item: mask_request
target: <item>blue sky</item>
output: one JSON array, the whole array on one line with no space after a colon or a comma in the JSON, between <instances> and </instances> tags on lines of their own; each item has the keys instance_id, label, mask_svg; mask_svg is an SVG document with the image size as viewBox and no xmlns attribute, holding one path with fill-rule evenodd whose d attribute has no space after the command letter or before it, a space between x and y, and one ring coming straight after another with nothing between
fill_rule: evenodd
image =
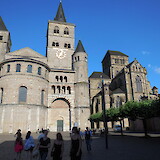
<instances>
[{"instance_id":1,"label":"blue sky","mask_svg":"<svg viewBox=\"0 0 160 160\"><path fill-rule=\"evenodd\" d=\"M89 0L62 0L64 10L67 22L76 24L75 36L76 42L76 46L79 39L81 40L88 55L89 61L89 75L94 71L102 71L101 61L108 50L115 50L120 51L128 55L130 62L136 58L148 71L147 79L151 82L151 86L157 86L160 90L160 53L160 19L159 21L160 13L159 9L160 7L160 0L96 0L93 1ZM2 16L7 28L11 32L12 44L12 51L26 47L30 47L41 54L45 56L46 46L46 38L47 24L48 20L53 20L56 14L60 0L1 0L0 16Z\"/></svg>"}]
</instances>

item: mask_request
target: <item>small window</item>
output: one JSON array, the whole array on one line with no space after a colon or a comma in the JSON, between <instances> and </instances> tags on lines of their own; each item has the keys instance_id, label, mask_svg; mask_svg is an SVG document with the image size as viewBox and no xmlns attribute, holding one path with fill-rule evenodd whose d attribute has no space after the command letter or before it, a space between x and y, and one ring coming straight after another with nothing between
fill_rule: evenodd
<instances>
[{"instance_id":1,"label":"small window","mask_svg":"<svg viewBox=\"0 0 160 160\"><path fill-rule=\"evenodd\" d=\"M65 75L64 79L66 83L67 81L67 77Z\"/></svg>"},{"instance_id":2,"label":"small window","mask_svg":"<svg viewBox=\"0 0 160 160\"><path fill-rule=\"evenodd\" d=\"M3 101L3 88L1 88L0 91L0 102L2 105Z\"/></svg>"},{"instance_id":3,"label":"small window","mask_svg":"<svg viewBox=\"0 0 160 160\"><path fill-rule=\"evenodd\" d=\"M27 71L28 73L32 73L32 65L28 65L27 67Z\"/></svg>"},{"instance_id":4,"label":"small window","mask_svg":"<svg viewBox=\"0 0 160 160\"><path fill-rule=\"evenodd\" d=\"M3 36L0 36L0 40L3 40Z\"/></svg>"},{"instance_id":5,"label":"small window","mask_svg":"<svg viewBox=\"0 0 160 160\"><path fill-rule=\"evenodd\" d=\"M68 93L69 94L71 94L71 87L69 86L67 87Z\"/></svg>"},{"instance_id":6,"label":"small window","mask_svg":"<svg viewBox=\"0 0 160 160\"><path fill-rule=\"evenodd\" d=\"M65 36L66 35L69 35L69 29L66 27L64 31Z\"/></svg>"},{"instance_id":7,"label":"small window","mask_svg":"<svg viewBox=\"0 0 160 160\"><path fill-rule=\"evenodd\" d=\"M21 86L19 89L19 102L26 102L27 98L27 88L25 86Z\"/></svg>"},{"instance_id":8,"label":"small window","mask_svg":"<svg viewBox=\"0 0 160 160\"><path fill-rule=\"evenodd\" d=\"M44 97L45 91L43 89L41 92L41 105L44 105Z\"/></svg>"},{"instance_id":9,"label":"small window","mask_svg":"<svg viewBox=\"0 0 160 160\"><path fill-rule=\"evenodd\" d=\"M59 47L59 43L57 42L56 41L56 46Z\"/></svg>"},{"instance_id":10,"label":"small window","mask_svg":"<svg viewBox=\"0 0 160 160\"><path fill-rule=\"evenodd\" d=\"M68 44L68 48L71 48L71 46L72 45Z\"/></svg>"},{"instance_id":11,"label":"small window","mask_svg":"<svg viewBox=\"0 0 160 160\"><path fill-rule=\"evenodd\" d=\"M52 45L53 46L59 47L59 42L53 42Z\"/></svg>"},{"instance_id":12,"label":"small window","mask_svg":"<svg viewBox=\"0 0 160 160\"><path fill-rule=\"evenodd\" d=\"M71 44L69 44L65 43L64 46L64 48L71 48Z\"/></svg>"},{"instance_id":13,"label":"small window","mask_svg":"<svg viewBox=\"0 0 160 160\"><path fill-rule=\"evenodd\" d=\"M78 62L80 59L78 55L78 57Z\"/></svg>"},{"instance_id":14,"label":"small window","mask_svg":"<svg viewBox=\"0 0 160 160\"><path fill-rule=\"evenodd\" d=\"M21 72L21 64L17 64L16 67L16 72Z\"/></svg>"},{"instance_id":15,"label":"small window","mask_svg":"<svg viewBox=\"0 0 160 160\"><path fill-rule=\"evenodd\" d=\"M38 70L38 75L41 75L41 67L39 67Z\"/></svg>"},{"instance_id":16,"label":"small window","mask_svg":"<svg viewBox=\"0 0 160 160\"><path fill-rule=\"evenodd\" d=\"M7 73L10 72L10 65L7 65Z\"/></svg>"},{"instance_id":17,"label":"small window","mask_svg":"<svg viewBox=\"0 0 160 160\"><path fill-rule=\"evenodd\" d=\"M65 43L64 46L64 48L67 48L67 43Z\"/></svg>"},{"instance_id":18,"label":"small window","mask_svg":"<svg viewBox=\"0 0 160 160\"><path fill-rule=\"evenodd\" d=\"M60 34L59 33L59 27L57 26L56 25L54 29L54 33Z\"/></svg>"}]
</instances>

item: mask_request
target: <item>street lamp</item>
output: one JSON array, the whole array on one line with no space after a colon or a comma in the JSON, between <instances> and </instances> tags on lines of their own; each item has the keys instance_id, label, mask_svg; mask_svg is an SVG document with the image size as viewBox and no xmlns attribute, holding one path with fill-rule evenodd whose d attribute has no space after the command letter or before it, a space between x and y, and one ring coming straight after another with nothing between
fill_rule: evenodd
<instances>
[{"instance_id":1,"label":"street lamp","mask_svg":"<svg viewBox=\"0 0 160 160\"><path fill-rule=\"evenodd\" d=\"M106 112L105 101L105 96L104 87L104 83L103 78L102 81L102 91L101 89L102 95L102 105L103 117L104 127L105 131L104 129L105 137L106 150L107 148L108 150L108 129L107 120L107 116L105 110ZM102 76L100 77L102 78Z\"/></svg>"}]
</instances>

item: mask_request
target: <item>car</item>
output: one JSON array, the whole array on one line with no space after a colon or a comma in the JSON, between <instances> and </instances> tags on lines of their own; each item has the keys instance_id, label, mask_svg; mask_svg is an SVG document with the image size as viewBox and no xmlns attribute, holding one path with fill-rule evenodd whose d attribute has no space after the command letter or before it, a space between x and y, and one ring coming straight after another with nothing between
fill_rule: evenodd
<instances>
[{"instance_id":1,"label":"car","mask_svg":"<svg viewBox=\"0 0 160 160\"><path fill-rule=\"evenodd\" d=\"M121 132L121 125L114 125L113 127L113 131L116 132Z\"/></svg>"}]
</instances>

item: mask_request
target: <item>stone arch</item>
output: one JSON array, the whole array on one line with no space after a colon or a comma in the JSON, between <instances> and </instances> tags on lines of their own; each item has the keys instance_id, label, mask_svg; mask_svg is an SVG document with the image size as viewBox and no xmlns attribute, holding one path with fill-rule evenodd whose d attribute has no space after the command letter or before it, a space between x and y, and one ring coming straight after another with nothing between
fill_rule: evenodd
<instances>
[{"instance_id":1,"label":"stone arch","mask_svg":"<svg viewBox=\"0 0 160 160\"><path fill-rule=\"evenodd\" d=\"M51 105L51 108L70 108L70 103L67 99L63 98L58 98L54 100Z\"/></svg>"}]
</instances>

